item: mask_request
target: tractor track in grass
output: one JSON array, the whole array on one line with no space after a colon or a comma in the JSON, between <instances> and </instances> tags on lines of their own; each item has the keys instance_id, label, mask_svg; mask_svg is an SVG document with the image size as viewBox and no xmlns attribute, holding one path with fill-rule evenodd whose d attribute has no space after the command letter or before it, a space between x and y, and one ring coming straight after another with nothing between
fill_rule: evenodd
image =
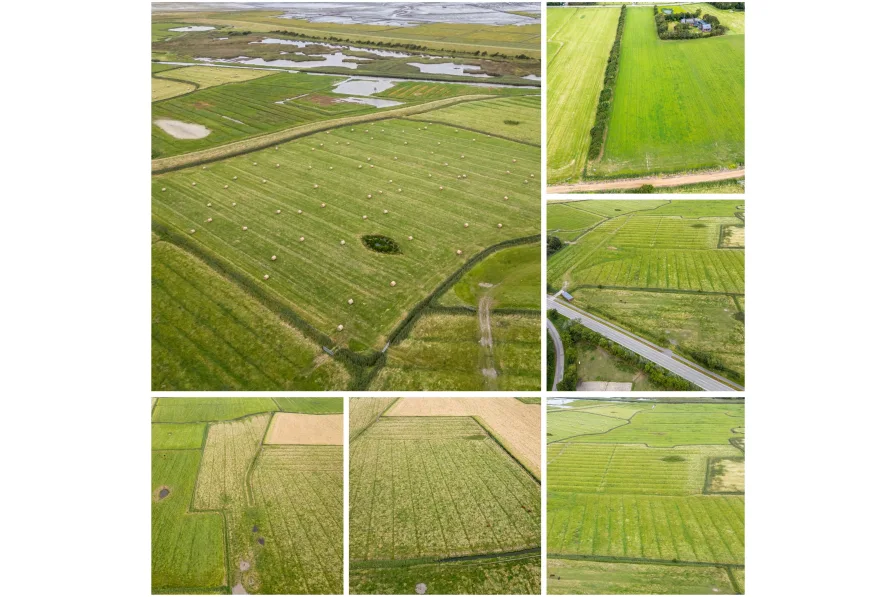
<instances>
[{"instance_id":1,"label":"tractor track in grass","mask_svg":"<svg viewBox=\"0 0 896 597\"><path fill-rule=\"evenodd\" d=\"M481 94L452 97L392 110L315 122L293 127L190 153L152 160L151 170L153 175L161 174L216 161L256 151L300 138L305 136L348 125L389 119L402 118L461 103L503 97L499 96Z\"/></svg>"},{"instance_id":2,"label":"tractor track in grass","mask_svg":"<svg viewBox=\"0 0 896 597\"><path fill-rule=\"evenodd\" d=\"M547 194L566 194L570 193L630 189L635 189L645 185L662 188L707 182L713 182L741 178L745 177L745 167L740 169L705 172L675 176L654 176L639 178L585 182L561 185L547 186Z\"/></svg>"}]
</instances>

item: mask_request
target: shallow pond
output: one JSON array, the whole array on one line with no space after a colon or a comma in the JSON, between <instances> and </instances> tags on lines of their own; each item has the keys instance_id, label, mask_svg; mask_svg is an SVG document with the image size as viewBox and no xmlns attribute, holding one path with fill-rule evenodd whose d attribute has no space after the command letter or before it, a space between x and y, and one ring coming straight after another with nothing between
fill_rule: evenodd
<instances>
[{"instance_id":1,"label":"shallow pond","mask_svg":"<svg viewBox=\"0 0 896 597\"><path fill-rule=\"evenodd\" d=\"M355 70L358 66L358 62L363 62L368 60L366 59L349 56L339 52L331 54L312 54L308 55L323 59L310 61L297 61L285 59L269 60L265 60L261 58L248 58L229 60L226 62L237 62L242 64L266 66L275 66L293 68L300 70L304 70L327 67L341 67ZM305 55L299 52L296 52L297 55Z\"/></svg>"},{"instance_id":2,"label":"shallow pond","mask_svg":"<svg viewBox=\"0 0 896 597\"><path fill-rule=\"evenodd\" d=\"M464 72L470 70L475 71L482 70L479 66L450 63L443 63L429 64L409 62L408 65L418 68L422 73L433 74L442 74L446 75L488 78L490 75L483 73L474 73Z\"/></svg>"},{"instance_id":3,"label":"shallow pond","mask_svg":"<svg viewBox=\"0 0 896 597\"><path fill-rule=\"evenodd\" d=\"M169 31L176 32L198 32L215 30L216 28L212 26L184 26L186 27L181 27L169 29Z\"/></svg>"},{"instance_id":4,"label":"shallow pond","mask_svg":"<svg viewBox=\"0 0 896 597\"><path fill-rule=\"evenodd\" d=\"M333 87L332 92L339 94L361 96L369 96L389 89L394 87L394 83L389 79L375 78L354 78L354 77L338 83Z\"/></svg>"},{"instance_id":5,"label":"shallow pond","mask_svg":"<svg viewBox=\"0 0 896 597\"><path fill-rule=\"evenodd\" d=\"M212 131L203 125L188 123L171 119L156 119L154 124L173 137L177 139L199 139L208 136Z\"/></svg>"}]
</instances>

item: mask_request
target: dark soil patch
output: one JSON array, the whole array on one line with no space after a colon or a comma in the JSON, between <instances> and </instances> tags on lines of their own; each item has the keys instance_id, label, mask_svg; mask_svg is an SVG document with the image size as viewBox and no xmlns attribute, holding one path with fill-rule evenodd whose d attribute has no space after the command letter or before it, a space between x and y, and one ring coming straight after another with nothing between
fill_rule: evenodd
<instances>
[{"instance_id":1,"label":"dark soil patch","mask_svg":"<svg viewBox=\"0 0 896 597\"><path fill-rule=\"evenodd\" d=\"M259 537L258 540L257 540L260 545L264 546L265 544L265 540L263 537Z\"/></svg>"},{"instance_id":2,"label":"dark soil patch","mask_svg":"<svg viewBox=\"0 0 896 597\"><path fill-rule=\"evenodd\" d=\"M365 235L361 237L364 245L369 249L379 253L392 254L402 254L399 244L393 239L383 235Z\"/></svg>"},{"instance_id":3,"label":"dark soil patch","mask_svg":"<svg viewBox=\"0 0 896 597\"><path fill-rule=\"evenodd\" d=\"M337 98L332 97L319 94L311 94L301 99L315 104L321 106L329 106L337 103Z\"/></svg>"},{"instance_id":4,"label":"dark soil patch","mask_svg":"<svg viewBox=\"0 0 896 597\"><path fill-rule=\"evenodd\" d=\"M487 436L481 435L471 435L469 436L465 436L464 439L469 440L485 440Z\"/></svg>"},{"instance_id":5,"label":"dark soil patch","mask_svg":"<svg viewBox=\"0 0 896 597\"><path fill-rule=\"evenodd\" d=\"M259 530L257 525L254 525L252 528L252 532L255 533L259 532L257 531Z\"/></svg>"}]
</instances>

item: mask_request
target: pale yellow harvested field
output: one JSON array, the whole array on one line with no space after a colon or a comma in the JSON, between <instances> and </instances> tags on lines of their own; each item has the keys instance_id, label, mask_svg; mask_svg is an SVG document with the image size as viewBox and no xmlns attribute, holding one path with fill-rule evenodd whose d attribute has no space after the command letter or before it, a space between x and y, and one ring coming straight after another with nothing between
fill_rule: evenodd
<instances>
[{"instance_id":1,"label":"pale yellow harvested field","mask_svg":"<svg viewBox=\"0 0 896 597\"><path fill-rule=\"evenodd\" d=\"M712 492L727 492L744 493L745 465L744 459L720 459L713 465L717 469L722 469L712 476L710 490Z\"/></svg>"},{"instance_id":2,"label":"pale yellow harvested field","mask_svg":"<svg viewBox=\"0 0 896 597\"><path fill-rule=\"evenodd\" d=\"M343 414L316 415L280 412L275 414L269 430L265 439L265 444L321 445L343 445Z\"/></svg>"},{"instance_id":3,"label":"pale yellow harvested field","mask_svg":"<svg viewBox=\"0 0 896 597\"><path fill-rule=\"evenodd\" d=\"M157 77L190 82L197 84L200 89L229 83L246 81L274 74L275 71L243 68L226 68L206 66L194 66L167 70L156 74Z\"/></svg>"},{"instance_id":4,"label":"pale yellow harvested field","mask_svg":"<svg viewBox=\"0 0 896 597\"><path fill-rule=\"evenodd\" d=\"M478 416L516 457L534 474L540 479L541 475L540 435L541 431L541 406L537 404L525 404L514 398L402 398L383 416Z\"/></svg>"},{"instance_id":5,"label":"pale yellow harvested field","mask_svg":"<svg viewBox=\"0 0 896 597\"><path fill-rule=\"evenodd\" d=\"M152 100L153 102L171 98L188 93L194 90L194 86L184 82L169 80L153 77L152 80Z\"/></svg>"}]
</instances>

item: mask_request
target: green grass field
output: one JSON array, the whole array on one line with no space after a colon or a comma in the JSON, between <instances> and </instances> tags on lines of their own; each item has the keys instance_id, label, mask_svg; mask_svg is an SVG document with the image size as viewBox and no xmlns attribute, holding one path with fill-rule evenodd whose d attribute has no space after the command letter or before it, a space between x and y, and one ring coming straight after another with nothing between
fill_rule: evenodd
<instances>
[{"instance_id":1,"label":"green grass field","mask_svg":"<svg viewBox=\"0 0 896 597\"><path fill-rule=\"evenodd\" d=\"M344 367L325 354L321 348L284 323L249 295L224 279L196 258L175 246L164 242L154 242L152 248L152 390L252 390L277 389L312 390L347 386L349 377Z\"/></svg>"},{"instance_id":2,"label":"green grass field","mask_svg":"<svg viewBox=\"0 0 896 597\"><path fill-rule=\"evenodd\" d=\"M540 489L538 483L471 417L382 417L353 439L350 448L350 592L354 594L387 594L412 592L417 583L426 583L428 592L451 593L509 594L538 592L541 560L536 551L540 543ZM365 413L364 425L372 418ZM375 404L372 413L383 407Z\"/></svg>"},{"instance_id":3,"label":"green grass field","mask_svg":"<svg viewBox=\"0 0 896 597\"><path fill-rule=\"evenodd\" d=\"M549 61L548 67L547 148L547 177L549 183L578 179L584 170L591 140L590 131L594 124L598 97L602 89L607 60L615 38L620 8L547 8Z\"/></svg>"},{"instance_id":4,"label":"green grass field","mask_svg":"<svg viewBox=\"0 0 896 597\"><path fill-rule=\"evenodd\" d=\"M605 592L623 594L728 594L742 592L742 584L736 583L735 571L744 569L744 508L743 479L725 478L734 485L728 494L706 492L708 480L725 471L713 465L719 459L742 459L743 453L732 441L743 439L744 402L672 404L668 403L606 403L578 401L567 406L585 405L582 409L548 411L548 441L548 593L597 594ZM627 417L617 418L608 415L616 410Z\"/></svg>"},{"instance_id":5,"label":"green grass field","mask_svg":"<svg viewBox=\"0 0 896 597\"><path fill-rule=\"evenodd\" d=\"M541 273L541 247L537 244L529 244L497 251L472 268L451 288L438 301L441 306L465 306L476 307L483 296L492 298L492 308L532 309L537 311L540 307Z\"/></svg>"},{"instance_id":6,"label":"green grass field","mask_svg":"<svg viewBox=\"0 0 896 597\"><path fill-rule=\"evenodd\" d=\"M589 163L587 174L594 177L627 177L710 168L729 167L744 163L744 106L745 102L744 35L731 35L693 40L662 41L657 38L651 7L628 8L622 43L619 74L604 153L600 161Z\"/></svg>"},{"instance_id":7,"label":"green grass field","mask_svg":"<svg viewBox=\"0 0 896 597\"><path fill-rule=\"evenodd\" d=\"M469 258L492 244L538 233L538 151L533 147L442 125L400 120L387 120L362 126L341 128L254 153L153 177L153 218L158 232L222 269L255 296L271 297L332 339L333 344L357 350L383 347L386 337L410 309ZM363 246L361 235L383 234L397 240L402 252L398 255L379 254Z\"/></svg>"},{"instance_id":8,"label":"green grass field","mask_svg":"<svg viewBox=\"0 0 896 597\"><path fill-rule=\"evenodd\" d=\"M742 201L723 200L703 201L609 201L597 200L548 205L548 232L574 244L567 245L548 260L548 284L557 289L566 284L580 308L613 321L631 331L692 358L699 359L699 353L709 354L719 360L711 368L737 379L744 379L745 249L741 245L724 248L726 231L733 228L743 232Z\"/></svg>"},{"instance_id":9,"label":"green grass field","mask_svg":"<svg viewBox=\"0 0 896 597\"><path fill-rule=\"evenodd\" d=\"M342 399L177 399L159 398L154 406L152 430L152 593L257 593L330 594L342 592L342 445L261 445L273 412L283 409L301 413L340 412Z\"/></svg>"},{"instance_id":10,"label":"green grass field","mask_svg":"<svg viewBox=\"0 0 896 597\"><path fill-rule=\"evenodd\" d=\"M435 122L480 131L493 135L540 146L540 136L541 102L539 96L524 96L471 102L432 111L412 118L416 120Z\"/></svg>"}]
</instances>

